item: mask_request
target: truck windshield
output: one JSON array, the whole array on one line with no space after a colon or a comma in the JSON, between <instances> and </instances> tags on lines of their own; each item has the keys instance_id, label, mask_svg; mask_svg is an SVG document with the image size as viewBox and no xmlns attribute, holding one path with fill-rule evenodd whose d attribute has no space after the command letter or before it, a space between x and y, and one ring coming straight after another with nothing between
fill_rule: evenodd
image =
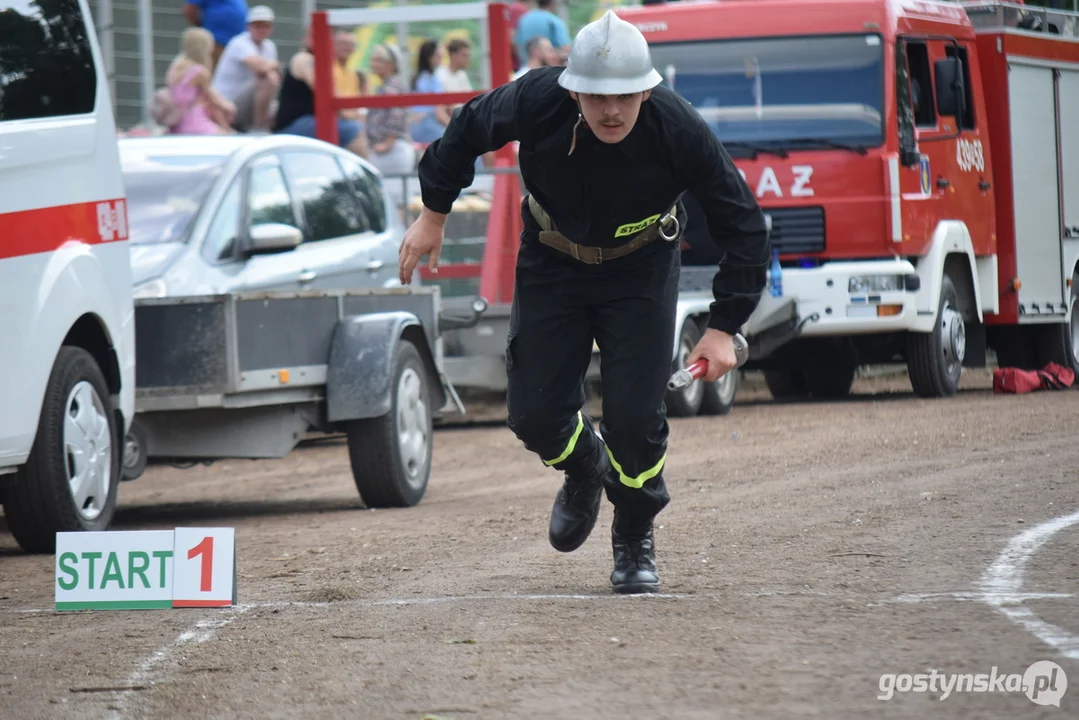
<instances>
[{"instance_id":1,"label":"truck windshield","mask_svg":"<svg viewBox=\"0 0 1079 720\"><path fill-rule=\"evenodd\" d=\"M122 155L123 174L127 200L129 240L134 245L185 242L193 220L214 181L220 172L226 158L214 156L151 156L141 155L137 158Z\"/></svg>"},{"instance_id":2,"label":"truck windshield","mask_svg":"<svg viewBox=\"0 0 1079 720\"><path fill-rule=\"evenodd\" d=\"M865 35L792 37L653 44L651 48L653 64L664 77L663 83L689 101L733 154L797 150L824 147L858 151L882 144L883 64L882 40L878 34Z\"/></svg>"}]
</instances>

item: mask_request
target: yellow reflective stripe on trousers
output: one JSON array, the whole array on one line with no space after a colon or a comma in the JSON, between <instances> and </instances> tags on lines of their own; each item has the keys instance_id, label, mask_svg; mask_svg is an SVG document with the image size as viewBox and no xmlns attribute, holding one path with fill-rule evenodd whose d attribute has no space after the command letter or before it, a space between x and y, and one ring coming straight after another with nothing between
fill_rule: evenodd
<instances>
[{"instance_id":1,"label":"yellow reflective stripe on trousers","mask_svg":"<svg viewBox=\"0 0 1079 720\"><path fill-rule=\"evenodd\" d=\"M630 477L626 475L608 447L607 452L613 466L618 473L619 477L621 483L631 488L640 489L644 483L658 475L664 465L666 454L664 454L656 464L636 477Z\"/></svg>"},{"instance_id":2,"label":"yellow reflective stripe on trousers","mask_svg":"<svg viewBox=\"0 0 1079 720\"><path fill-rule=\"evenodd\" d=\"M584 426L580 410L577 415L578 421L577 426L566 447L560 456L552 460L544 460L545 465L551 466L563 461L570 455L575 447Z\"/></svg>"}]
</instances>

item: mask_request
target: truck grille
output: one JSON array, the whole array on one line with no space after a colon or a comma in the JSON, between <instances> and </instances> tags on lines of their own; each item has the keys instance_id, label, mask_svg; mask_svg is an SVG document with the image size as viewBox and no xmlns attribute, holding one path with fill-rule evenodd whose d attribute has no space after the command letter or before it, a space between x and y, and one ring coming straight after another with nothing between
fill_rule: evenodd
<instances>
[{"instance_id":1,"label":"truck grille","mask_svg":"<svg viewBox=\"0 0 1079 720\"><path fill-rule=\"evenodd\" d=\"M819 252L825 250L825 233L824 212L822 207L801 207L797 208L764 208L765 214L771 217L771 241L773 249L783 254L797 254Z\"/></svg>"}]
</instances>

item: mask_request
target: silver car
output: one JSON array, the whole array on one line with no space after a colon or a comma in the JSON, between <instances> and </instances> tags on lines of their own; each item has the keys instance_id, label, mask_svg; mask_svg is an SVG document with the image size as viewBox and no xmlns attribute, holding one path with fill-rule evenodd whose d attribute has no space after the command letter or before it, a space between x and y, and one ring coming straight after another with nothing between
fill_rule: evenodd
<instances>
[{"instance_id":1,"label":"silver car","mask_svg":"<svg viewBox=\"0 0 1079 720\"><path fill-rule=\"evenodd\" d=\"M127 199L135 298L201 295L237 291L342 289L397 286L397 252L406 229L378 171L356 155L324 142L291 135L233 136L168 136L120 139L119 146Z\"/></svg>"}]
</instances>

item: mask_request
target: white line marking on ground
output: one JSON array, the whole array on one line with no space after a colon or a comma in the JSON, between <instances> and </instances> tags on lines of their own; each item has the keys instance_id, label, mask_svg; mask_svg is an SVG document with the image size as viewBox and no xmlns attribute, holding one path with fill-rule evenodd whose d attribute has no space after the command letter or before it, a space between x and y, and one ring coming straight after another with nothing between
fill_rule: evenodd
<instances>
[{"instance_id":1,"label":"white line marking on ground","mask_svg":"<svg viewBox=\"0 0 1079 720\"><path fill-rule=\"evenodd\" d=\"M156 684L155 669L171 658L176 650L191 643L202 644L212 639L216 630L225 627L251 608L249 605L238 605L233 607L222 609L221 616L200 620L190 629L182 633L171 643L161 647L142 662L125 680L124 684L132 687ZM120 691L120 695L115 704L117 716L124 718L127 700L131 695L132 691Z\"/></svg>"},{"instance_id":2,"label":"white line marking on ground","mask_svg":"<svg viewBox=\"0 0 1079 720\"><path fill-rule=\"evenodd\" d=\"M953 592L915 593L901 595L883 602L890 603L906 603L913 604L941 599L968 601L979 601L990 602L990 598L1003 601L1009 604L1021 603L1029 600L1073 598L1075 594L1065 593L1020 593L1012 595L1003 595L992 593L965 591Z\"/></svg>"},{"instance_id":3,"label":"white line marking on ground","mask_svg":"<svg viewBox=\"0 0 1079 720\"><path fill-rule=\"evenodd\" d=\"M1079 511L1041 524L1014 537L982 577L980 585L985 594L982 600L999 611L1068 658L1079 659L1079 635L1044 621L1035 615L1031 610L1015 599L1022 596L1023 574L1031 558L1055 533L1079 523Z\"/></svg>"},{"instance_id":4,"label":"white line marking on ground","mask_svg":"<svg viewBox=\"0 0 1079 720\"><path fill-rule=\"evenodd\" d=\"M641 594L621 595L617 594L603 595L574 594L512 594L490 595L447 596L421 598L408 598L377 600L358 600L351 603L366 606L395 605L429 604L440 603L509 600L529 600L533 601L550 600L612 600L638 598L656 598L667 599L692 597L687 595L677 594L647 593Z\"/></svg>"},{"instance_id":5,"label":"white line marking on ground","mask_svg":"<svg viewBox=\"0 0 1079 720\"><path fill-rule=\"evenodd\" d=\"M587 594L518 594L509 593L496 595L437 596L429 597L379 599L358 599L323 602L284 601L243 604L223 609L222 612L237 611L244 612L254 608L325 607L332 605L350 605L373 606L425 604L456 602L474 602L508 600L626 600L637 598L675 599L698 597L693 595L656 593L591 595ZM102 611L89 611L59 612L52 608L33 608L29 609L5 609L0 612L12 614L53 614L74 615Z\"/></svg>"}]
</instances>

